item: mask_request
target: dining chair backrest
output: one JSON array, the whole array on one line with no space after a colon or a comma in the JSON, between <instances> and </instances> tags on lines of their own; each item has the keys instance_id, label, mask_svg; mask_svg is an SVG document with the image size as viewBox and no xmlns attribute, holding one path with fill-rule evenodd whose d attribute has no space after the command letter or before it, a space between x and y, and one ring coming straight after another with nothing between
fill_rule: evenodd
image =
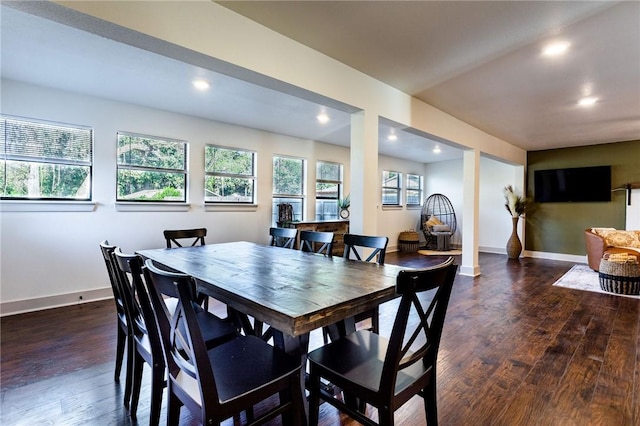
<instances>
[{"instance_id":1,"label":"dining chair backrest","mask_svg":"<svg viewBox=\"0 0 640 426\"><path fill-rule=\"evenodd\" d=\"M333 241L334 235L332 232L309 231L303 230L300 233L300 250L308 252L313 252L323 254L330 257L332 256Z\"/></svg>"},{"instance_id":2,"label":"dining chair backrest","mask_svg":"<svg viewBox=\"0 0 640 426\"><path fill-rule=\"evenodd\" d=\"M164 230L163 232L166 242L166 248L179 247L183 247L183 244L191 246L201 245L205 245L205 238L207 234L207 228L197 228L195 229L169 230ZM183 240L187 240L186 244Z\"/></svg>"},{"instance_id":3,"label":"dining chair backrest","mask_svg":"<svg viewBox=\"0 0 640 426\"><path fill-rule=\"evenodd\" d=\"M283 228L271 227L269 232L271 237L271 246L274 246L287 248L294 249L296 241L297 235L297 229L293 228Z\"/></svg>"},{"instance_id":4,"label":"dining chair backrest","mask_svg":"<svg viewBox=\"0 0 640 426\"><path fill-rule=\"evenodd\" d=\"M179 295L177 289L176 283L182 285L190 292L190 296L193 301L196 296L195 284L190 276L185 274L168 271L157 266L152 260L148 259L144 264L143 272L146 279L149 297L155 313L156 324L159 330L165 346L168 342L170 330L170 323L173 316ZM167 301L176 302L169 305ZM165 354L168 347L164 346Z\"/></svg>"},{"instance_id":5,"label":"dining chair backrest","mask_svg":"<svg viewBox=\"0 0 640 426\"><path fill-rule=\"evenodd\" d=\"M426 425L437 425L436 376L437 357L446 313L457 269L453 257L449 257L444 263L422 270L401 270L396 277L396 292L400 299L389 339L367 330L358 330L315 350L309 354L310 426L318 425L319 399L321 398L363 424L372 425L377 424L367 417L362 409L367 403L378 409L379 425L394 425L394 412L417 394L424 398ZM353 405L344 402L321 386L323 378L341 390L345 396L357 402Z\"/></svg>"},{"instance_id":6,"label":"dining chair backrest","mask_svg":"<svg viewBox=\"0 0 640 426\"><path fill-rule=\"evenodd\" d=\"M119 288L115 262L113 257L113 253L116 249L116 245L110 245L108 241L106 240L100 243L101 252L105 262L116 306L116 312L124 318L126 318L125 308L120 289Z\"/></svg>"},{"instance_id":7,"label":"dining chair backrest","mask_svg":"<svg viewBox=\"0 0 640 426\"><path fill-rule=\"evenodd\" d=\"M238 328L230 318L223 319L210 312L202 306L197 293L195 280L189 275L168 271L160 267L151 260L147 260L144 265L143 272L146 279L149 296L156 315L155 320L164 344L168 343L170 324L173 318L179 295L177 289L178 285L185 288L194 304L198 320L203 331L207 347L211 348L234 337L238 334ZM165 355L167 349L164 345Z\"/></svg>"},{"instance_id":8,"label":"dining chair backrest","mask_svg":"<svg viewBox=\"0 0 640 426\"><path fill-rule=\"evenodd\" d=\"M167 424L177 424L179 417L179 408L183 405L204 424L220 424L225 419L237 416L242 411L247 410L253 417L253 405L279 394L278 403L258 418L251 418L251 424L263 424L278 416L288 414L288 424L300 424L303 418L303 408L299 360L285 353L254 336L238 336L210 350L206 344L188 286L176 282L175 286L179 295L179 302L170 324L169 343L165 346L167 351L169 398Z\"/></svg>"},{"instance_id":9,"label":"dining chair backrest","mask_svg":"<svg viewBox=\"0 0 640 426\"><path fill-rule=\"evenodd\" d=\"M388 245L388 237L384 236L371 236L351 234L344 234L344 258L369 262L376 258L376 262L381 265L384 264L387 245ZM374 250L363 260L358 249L363 248L373 249Z\"/></svg>"},{"instance_id":10,"label":"dining chair backrest","mask_svg":"<svg viewBox=\"0 0 640 426\"><path fill-rule=\"evenodd\" d=\"M398 376L405 370L419 362L428 369L435 370L438 352L446 313L457 269L453 256L449 257L444 263L422 270L404 270L399 272L396 282L396 292L401 298L389 341L389 347L384 361L380 389L386 389L390 397L394 394ZM419 296L433 290L428 306L423 306L424 301L429 298ZM416 323L409 326L409 318L420 318Z\"/></svg>"},{"instance_id":11,"label":"dining chair backrest","mask_svg":"<svg viewBox=\"0 0 640 426\"><path fill-rule=\"evenodd\" d=\"M127 314L127 318L135 335L139 336L147 333L147 329L138 300L136 289L133 285L133 281L135 276L130 265L141 262L136 254L126 254L122 252L120 247L117 247L113 253L115 264L117 268L117 275L125 304ZM137 279L141 279L141 275L138 275Z\"/></svg>"}]
</instances>

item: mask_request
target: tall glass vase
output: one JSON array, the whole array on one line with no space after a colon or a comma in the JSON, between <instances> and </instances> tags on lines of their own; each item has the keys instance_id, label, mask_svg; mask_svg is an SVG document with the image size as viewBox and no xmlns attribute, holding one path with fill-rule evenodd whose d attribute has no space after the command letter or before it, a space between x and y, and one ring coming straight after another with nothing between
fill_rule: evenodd
<instances>
[{"instance_id":1,"label":"tall glass vase","mask_svg":"<svg viewBox=\"0 0 640 426\"><path fill-rule=\"evenodd\" d=\"M509 259L518 259L522 251L522 245L517 232L517 228L519 217L512 217L512 222L513 226L511 235L508 240L506 248L507 254Z\"/></svg>"}]
</instances>

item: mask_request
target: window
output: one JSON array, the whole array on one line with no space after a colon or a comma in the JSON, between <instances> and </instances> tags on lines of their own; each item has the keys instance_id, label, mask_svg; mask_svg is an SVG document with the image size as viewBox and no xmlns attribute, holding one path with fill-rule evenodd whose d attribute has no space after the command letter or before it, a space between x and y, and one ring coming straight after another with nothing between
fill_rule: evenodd
<instances>
[{"instance_id":1,"label":"window","mask_svg":"<svg viewBox=\"0 0 640 426\"><path fill-rule=\"evenodd\" d=\"M117 201L141 201L186 202L187 160L187 143L183 141L147 136L122 133L117 133Z\"/></svg>"},{"instance_id":2,"label":"window","mask_svg":"<svg viewBox=\"0 0 640 426\"><path fill-rule=\"evenodd\" d=\"M291 204L293 212L291 220L300 222L303 218L304 184L304 159L275 156L273 160L273 223L283 222L278 216L279 209L277 204Z\"/></svg>"},{"instance_id":3,"label":"window","mask_svg":"<svg viewBox=\"0 0 640 426\"><path fill-rule=\"evenodd\" d=\"M420 206L422 202L423 194L423 177L419 175L411 174L407 174L406 185L406 206Z\"/></svg>"},{"instance_id":4,"label":"window","mask_svg":"<svg viewBox=\"0 0 640 426\"><path fill-rule=\"evenodd\" d=\"M205 148L205 202L224 203L255 203L255 165L256 153L238 149L224 148L207 144Z\"/></svg>"},{"instance_id":5,"label":"window","mask_svg":"<svg viewBox=\"0 0 640 426\"><path fill-rule=\"evenodd\" d=\"M342 164L324 162L318 161L316 167L316 220L335 220L339 219L338 214L338 200L340 196L342 187Z\"/></svg>"},{"instance_id":6,"label":"window","mask_svg":"<svg viewBox=\"0 0 640 426\"><path fill-rule=\"evenodd\" d=\"M383 171L382 182L382 205L394 205L399 206L401 202L401 181L402 177L401 173L396 172L392 171Z\"/></svg>"},{"instance_id":7,"label":"window","mask_svg":"<svg viewBox=\"0 0 640 426\"><path fill-rule=\"evenodd\" d=\"M0 170L0 183L3 199L54 200L74 200L87 201L91 200L93 131L88 127L17 118L6 116L0 116L0 155L1 159Z\"/></svg>"}]
</instances>

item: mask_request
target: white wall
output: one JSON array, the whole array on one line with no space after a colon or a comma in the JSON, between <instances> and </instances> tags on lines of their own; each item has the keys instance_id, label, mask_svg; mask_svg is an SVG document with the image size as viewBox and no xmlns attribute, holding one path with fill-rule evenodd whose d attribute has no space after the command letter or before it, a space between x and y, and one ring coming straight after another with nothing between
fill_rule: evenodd
<instances>
[{"instance_id":1,"label":"white wall","mask_svg":"<svg viewBox=\"0 0 640 426\"><path fill-rule=\"evenodd\" d=\"M93 127L95 139L93 197L96 207L92 212L10 212L3 209L0 218L0 290L1 314L5 314L78 302L81 295L86 300L109 296L111 292L99 247L100 241L107 239L113 244L121 245L126 252L164 246L163 229L171 228L208 227L208 243L242 240L267 243L271 216L272 157L275 153L306 158L312 167L317 159L343 163L345 175L345 190L349 193L349 149L166 112L3 80L2 85L2 112L6 114ZM116 160L115 137L117 130L187 140L189 144L189 181L188 198L192 208L187 212L122 212L115 209L115 184ZM203 207L204 145L208 143L256 150L258 160L258 208L232 211L205 211ZM403 209L395 212L378 211L381 234L395 242L400 231L414 226L416 211ZM402 173L424 173L424 165L396 159L382 159L380 165L389 164ZM314 188L314 171L308 175L307 188ZM316 201L308 196L307 203L312 208Z\"/></svg>"},{"instance_id":2,"label":"white wall","mask_svg":"<svg viewBox=\"0 0 640 426\"><path fill-rule=\"evenodd\" d=\"M502 253L506 253L506 244L512 229L512 222L510 213L505 209L505 198L503 192L505 186L512 185L516 193L520 195L525 194L521 183L516 182L517 177L514 173L520 166L514 166L485 157L480 158L480 184L479 195L480 199L479 214L479 251ZM523 220L519 221L520 229L519 234L524 246L522 230Z\"/></svg>"},{"instance_id":3,"label":"white wall","mask_svg":"<svg viewBox=\"0 0 640 426\"><path fill-rule=\"evenodd\" d=\"M388 250L393 251L397 250L398 244L398 237L400 232L411 229L418 230L421 208L407 208L405 199L402 200L403 207L382 207L382 193L381 189L382 175L383 170L401 172L403 180L402 184L404 189L407 174L416 174L424 176L425 170L425 166L423 163L411 162L395 158L380 155L378 165L379 171L378 175L380 184L377 185L378 191L378 234L388 236L389 240ZM402 195L404 198L405 194L403 191Z\"/></svg>"}]
</instances>

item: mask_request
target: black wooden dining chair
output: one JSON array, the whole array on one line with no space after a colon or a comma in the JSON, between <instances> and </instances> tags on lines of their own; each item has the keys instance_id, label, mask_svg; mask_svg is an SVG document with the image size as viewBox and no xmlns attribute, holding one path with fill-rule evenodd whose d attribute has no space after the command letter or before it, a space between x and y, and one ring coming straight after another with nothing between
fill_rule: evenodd
<instances>
[{"instance_id":1,"label":"black wooden dining chair","mask_svg":"<svg viewBox=\"0 0 640 426\"><path fill-rule=\"evenodd\" d=\"M166 248L173 248L187 246L205 245L205 238L207 234L207 228L196 228L194 229L163 230L163 232L166 242ZM209 306L209 298L205 295L199 293L198 298L201 305L207 310Z\"/></svg>"},{"instance_id":2,"label":"black wooden dining chair","mask_svg":"<svg viewBox=\"0 0 640 426\"><path fill-rule=\"evenodd\" d=\"M118 270L120 286L125 302L127 313L127 318L132 327L134 354L132 361L130 399L129 411L132 419L136 419L143 372L145 363L151 367L151 396L149 425L157 425L159 421L162 401L162 393L165 386L165 365L161 339L157 328L148 296L143 282L142 269L142 260L136 255L123 253L120 248L116 248L113 254Z\"/></svg>"},{"instance_id":3,"label":"black wooden dining chair","mask_svg":"<svg viewBox=\"0 0 640 426\"><path fill-rule=\"evenodd\" d=\"M287 248L294 249L296 241L297 235L297 229L293 228L281 228L271 227L269 232L271 237L271 246L274 246Z\"/></svg>"},{"instance_id":4,"label":"black wooden dining chair","mask_svg":"<svg viewBox=\"0 0 640 426\"><path fill-rule=\"evenodd\" d=\"M179 296L178 308L170 318L162 309L156 309L156 318L164 340L165 358L168 364L168 413L167 424L178 425L181 409L183 405L204 425L219 425L223 420L233 417L246 410L251 414L250 424L262 424L287 413L290 424L299 424L305 418L300 385L301 366L300 361L254 336L237 336L210 349L205 341L204 332L197 318L197 304L193 303L191 282L184 279L174 280L170 275L163 281L163 285L172 285ZM277 394L278 403L257 418L253 418L253 406ZM157 277L167 273L157 269L149 259L146 264L150 273ZM150 292L155 304L159 306L159 294L154 295Z\"/></svg>"},{"instance_id":5,"label":"black wooden dining chair","mask_svg":"<svg viewBox=\"0 0 640 426\"><path fill-rule=\"evenodd\" d=\"M344 251L343 258L368 262L375 261L380 265L384 265L386 250L388 243L388 237L382 236L371 236L351 234L344 234ZM370 319L371 321L371 330L377 334L379 331L379 307L374 308L355 316L355 323ZM363 260L364 254L361 254L363 249L372 249L370 253Z\"/></svg>"},{"instance_id":6,"label":"black wooden dining chair","mask_svg":"<svg viewBox=\"0 0 640 426\"><path fill-rule=\"evenodd\" d=\"M188 246L205 245L205 238L207 234L207 228L197 228L195 229L165 230L163 232L166 242L166 246L167 248Z\"/></svg>"},{"instance_id":7,"label":"black wooden dining chair","mask_svg":"<svg viewBox=\"0 0 640 426\"><path fill-rule=\"evenodd\" d=\"M436 382L437 357L445 317L457 267L450 256L444 263L424 270L403 270L397 276L396 293L402 296L389 339L367 330L359 330L313 351L308 356L310 371L308 387L310 392L309 403L310 426L318 425L319 402L321 398L366 426L377 424L362 413L365 402L378 409L379 425L393 425L395 411L415 395L420 395L424 401L427 425L437 425ZM354 405L343 402L326 391L321 384L321 379L325 379L343 391L345 395L360 400Z\"/></svg>"},{"instance_id":8,"label":"black wooden dining chair","mask_svg":"<svg viewBox=\"0 0 640 426\"><path fill-rule=\"evenodd\" d=\"M113 254L117 246L109 244L106 239L100 243L100 247L106 266L114 298L116 310L117 331L116 360L114 380L119 383L122 364L124 357L125 347L127 350L127 369L132 365L133 351L132 335L130 331L125 310L125 303L122 297L117 278L117 271ZM129 399L130 395L127 393L130 388L130 374L126 374L124 402L125 406L129 408Z\"/></svg>"},{"instance_id":9,"label":"black wooden dining chair","mask_svg":"<svg viewBox=\"0 0 640 426\"><path fill-rule=\"evenodd\" d=\"M331 258L332 252L334 235L333 232L327 232L311 231L301 230L299 238L300 242L299 249L306 252L313 252L326 255Z\"/></svg>"}]
</instances>

